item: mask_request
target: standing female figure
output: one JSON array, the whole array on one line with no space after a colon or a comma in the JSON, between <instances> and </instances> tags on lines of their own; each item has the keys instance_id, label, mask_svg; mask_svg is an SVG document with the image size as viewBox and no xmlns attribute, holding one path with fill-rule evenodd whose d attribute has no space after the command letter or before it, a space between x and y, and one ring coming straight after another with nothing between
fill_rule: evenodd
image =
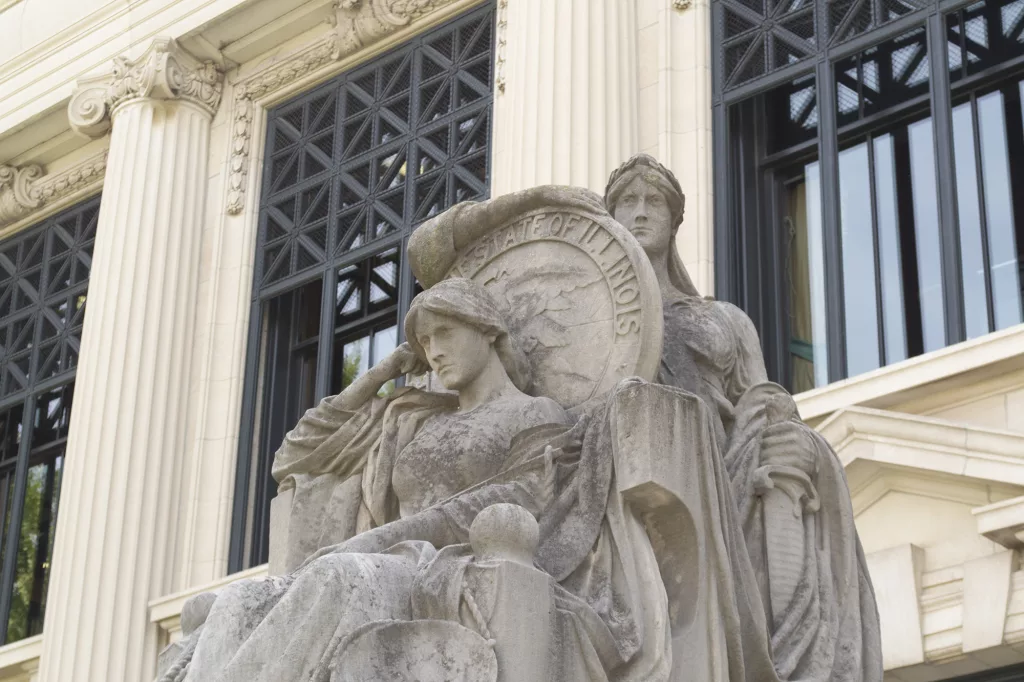
<instances>
[{"instance_id":1,"label":"standing female figure","mask_svg":"<svg viewBox=\"0 0 1024 682\"><path fill-rule=\"evenodd\" d=\"M683 220L685 198L675 175L649 155L639 153L610 175L605 195L607 211L634 236L648 255L657 276L664 310L664 340L659 382L697 393L710 408L744 532L749 558L757 578L770 632L773 663L783 680L882 680L882 667L877 608L858 537L842 465L825 440L800 420L791 397L782 387L768 381L758 335L749 317L733 304L702 297L693 285L677 249L675 237Z\"/></svg>"}]
</instances>

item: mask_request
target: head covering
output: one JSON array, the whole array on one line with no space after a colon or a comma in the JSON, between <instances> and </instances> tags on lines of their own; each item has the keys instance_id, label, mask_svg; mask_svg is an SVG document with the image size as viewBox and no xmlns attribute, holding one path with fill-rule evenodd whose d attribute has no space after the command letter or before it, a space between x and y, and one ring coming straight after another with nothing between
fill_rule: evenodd
<instances>
[{"instance_id":1,"label":"head covering","mask_svg":"<svg viewBox=\"0 0 1024 682\"><path fill-rule=\"evenodd\" d=\"M427 311L454 319L485 334L493 334L496 338L494 346L501 362L513 383L521 391L528 392L532 385L531 367L525 355L513 341L509 333L508 326L498 303L484 287L466 278L451 278L442 281L417 295L413 300L405 320L405 331L406 339L413 351L426 362L426 354L417 339L416 328L421 311Z\"/></svg>"},{"instance_id":2,"label":"head covering","mask_svg":"<svg viewBox=\"0 0 1024 682\"><path fill-rule=\"evenodd\" d=\"M657 188L664 196L672 213L672 232L674 236L683 220L685 201L685 196L678 181L672 172L648 154L641 153L633 156L610 175L605 191L605 203L607 211L614 216L615 206L623 191L638 177ZM677 248L671 248L669 259L669 280L682 294L690 296L700 296L683 264Z\"/></svg>"}]
</instances>

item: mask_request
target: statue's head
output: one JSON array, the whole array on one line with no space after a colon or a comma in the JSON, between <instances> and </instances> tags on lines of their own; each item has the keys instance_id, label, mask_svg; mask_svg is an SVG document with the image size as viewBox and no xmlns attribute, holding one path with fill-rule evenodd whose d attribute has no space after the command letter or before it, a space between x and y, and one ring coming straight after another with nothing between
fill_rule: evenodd
<instances>
[{"instance_id":1,"label":"statue's head","mask_svg":"<svg viewBox=\"0 0 1024 682\"><path fill-rule=\"evenodd\" d=\"M674 174L648 154L637 154L624 163L611 174L605 192L605 202L607 210L617 221L629 230L652 259L669 253L676 233L683 220L685 197Z\"/></svg>"},{"instance_id":2,"label":"statue's head","mask_svg":"<svg viewBox=\"0 0 1024 682\"><path fill-rule=\"evenodd\" d=\"M481 285L464 278L450 278L442 281L416 296L405 319L405 334L410 347L433 369L447 389L458 390L467 385L479 375L491 360L492 354L496 355L515 386L526 393L532 385L530 366L525 356L510 337L507 324L496 301Z\"/></svg>"},{"instance_id":3,"label":"statue's head","mask_svg":"<svg viewBox=\"0 0 1024 682\"><path fill-rule=\"evenodd\" d=\"M667 258L670 281L676 290L686 295L699 296L683 264L675 244L675 236L683 221L685 198L680 185L674 174L650 155L641 153L634 156L612 172L605 190L605 203L607 211L635 237L653 263Z\"/></svg>"}]
</instances>

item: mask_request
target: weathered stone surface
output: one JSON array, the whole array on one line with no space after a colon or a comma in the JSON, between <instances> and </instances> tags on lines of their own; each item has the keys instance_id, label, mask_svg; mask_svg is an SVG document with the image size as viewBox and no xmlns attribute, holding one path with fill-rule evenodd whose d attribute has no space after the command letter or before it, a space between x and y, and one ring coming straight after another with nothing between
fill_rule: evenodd
<instances>
[{"instance_id":1,"label":"weathered stone surface","mask_svg":"<svg viewBox=\"0 0 1024 682\"><path fill-rule=\"evenodd\" d=\"M683 212L683 196L670 172L642 155L612 174L607 197L614 221L590 191L548 186L455 208L418 228L409 243L410 263L427 290L414 300L405 323L407 342L344 390L306 413L278 451L272 472L282 489L273 509L272 568L285 574L237 583L187 606L191 631L163 678L169 682L412 680L568 681L881 682L877 617L840 464L825 444L797 418L790 395L766 378L756 333L741 310L698 296L671 244ZM377 392L390 379L431 371L445 393L406 387L383 399Z\"/></svg>"},{"instance_id":2,"label":"weathered stone surface","mask_svg":"<svg viewBox=\"0 0 1024 682\"><path fill-rule=\"evenodd\" d=\"M329 682L365 682L369 680L386 680L390 682L450 682L457 680L480 682L496 682L498 678L498 664L493 650L480 635L456 623L444 621L414 621L410 622L388 622L371 624L353 635L336 664Z\"/></svg>"},{"instance_id":3,"label":"weathered stone surface","mask_svg":"<svg viewBox=\"0 0 1024 682\"><path fill-rule=\"evenodd\" d=\"M498 198L483 204L463 204L415 230L408 252L414 272L425 284L446 277L466 277L486 286L503 308L511 333L531 359L536 380L534 394L548 396L568 408L609 392L618 381L630 375L654 379L661 357L661 305L654 273L635 240L602 209L598 196L577 188L545 186Z\"/></svg>"}]
</instances>

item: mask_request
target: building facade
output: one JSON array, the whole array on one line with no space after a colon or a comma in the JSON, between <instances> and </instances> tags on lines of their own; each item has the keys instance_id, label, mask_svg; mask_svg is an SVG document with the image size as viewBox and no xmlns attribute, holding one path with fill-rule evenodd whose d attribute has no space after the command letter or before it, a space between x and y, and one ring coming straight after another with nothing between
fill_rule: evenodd
<instances>
[{"instance_id":1,"label":"building facade","mask_svg":"<svg viewBox=\"0 0 1024 682\"><path fill-rule=\"evenodd\" d=\"M291 424L321 397L338 392L401 340L401 320L418 286L402 256L415 225L451 206L545 183L574 184L602 193L610 171L635 152L650 152L677 174L688 200L676 246L698 289L744 307L759 329L771 377L793 390L803 417L829 440L844 463L881 613L886 680L1024 680L1024 375L1021 264L1024 251L1024 0L197 0L0 0L0 614L0 680L63 682L152 680L159 651L180 635L181 606L190 596L267 570L272 453Z\"/></svg>"}]
</instances>

